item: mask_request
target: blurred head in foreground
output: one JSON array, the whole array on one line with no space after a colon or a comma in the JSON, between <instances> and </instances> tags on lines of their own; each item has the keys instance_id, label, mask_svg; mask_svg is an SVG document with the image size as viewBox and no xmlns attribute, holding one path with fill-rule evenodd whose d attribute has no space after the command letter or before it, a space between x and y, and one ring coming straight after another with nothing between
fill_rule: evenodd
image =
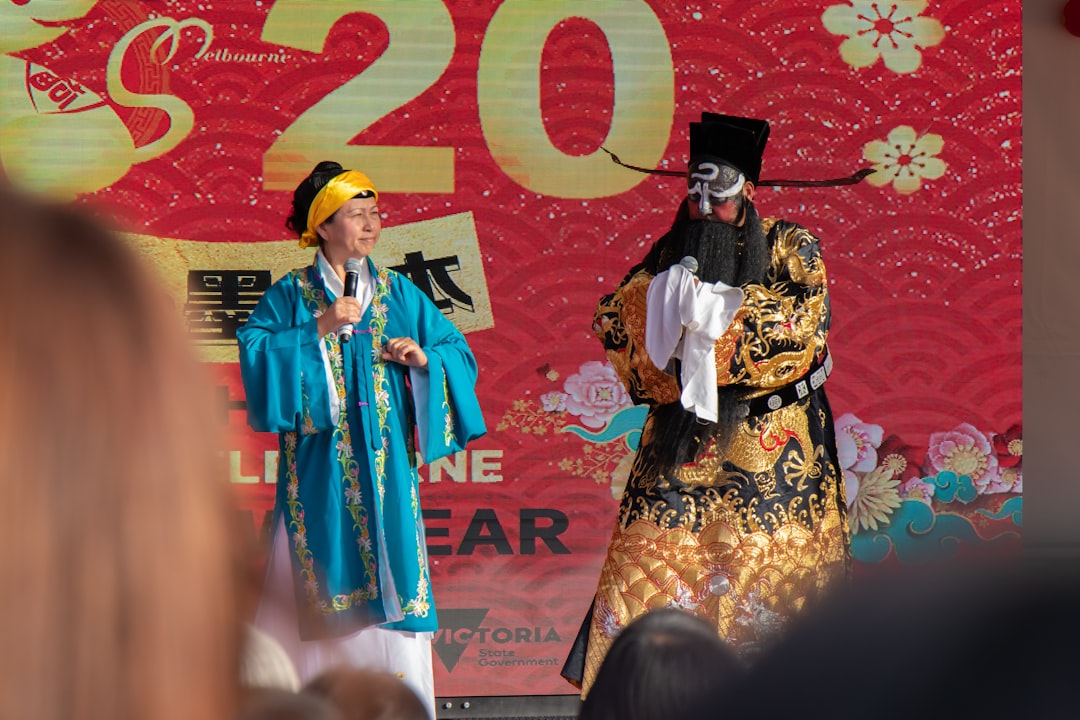
<instances>
[{"instance_id":1,"label":"blurred head in foreground","mask_svg":"<svg viewBox=\"0 0 1080 720\"><path fill-rule=\"evenodd\" d=\"M347 667L343 667L325 672L313 679L303 688L302 693L321 697L329 700L342 711L344 720L431 720L426 705L407 684L395 675L387 672Z\"/></svg>"},{"instance_id":2,"label":"blurred head in foreground","mask_svg":"<svg viewBox=\"0 0 1080 720\"><path fill-rule=\"evenodd\" d=\"M311 694L288 690L278 687L256 687L245 690L238 720L345 720L340 710L328 700Z\"/></svg>"},{"instance_id":3,"label":"blurred head in foreground","mask_svg":"<svg viewBox=\"0 0 1080 720\"><path fill-rule=\"evenodd\" d=\"M237 645L236 560L227 483L214 442L219 426L208 412L208 389L165 293L122 240L71 208L46 204L0 189L0 491L8 511L0 529L0 648L0 717L39 720L93 718L215 719L235 716Z\"/></svg>"},{"instance_id":4,"label":"blurred head in foreground","mask_svg":"<svg viewBox=\"0 0 1080 720\"><path fill-rule=\"evenodd\" d=\"M733 650L720 639L716 629L703 619L677 608L670 607L650 611L631 622L614 640L581 707L579 720L663 720L719 717L729 694L735 690L744 673L743 666Z\"/></svg>"},{"instance_id":5,"label":"blurred head in foreground","mask_svg":"<svg viewBox=\"0 0 1080 720\"><path fill-rule=\"evenodd\" d=\"M945 560L925 567L895 568L876 577L861 580L800 617L783 639L752 666L728 710L731 717L753 717L757 720L826 717L865 717L880 720L907 720L911 718L978 718L982 720L1073 718L1080 702L1076 648L1080 640L1080 562L1070 557L1019 560L1012 557Z\"/></svg>"}]
</instances>

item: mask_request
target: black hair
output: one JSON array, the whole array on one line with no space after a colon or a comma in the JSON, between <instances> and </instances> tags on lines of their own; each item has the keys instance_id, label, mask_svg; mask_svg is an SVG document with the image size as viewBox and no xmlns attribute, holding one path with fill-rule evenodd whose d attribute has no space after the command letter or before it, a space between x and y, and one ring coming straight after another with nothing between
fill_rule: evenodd
<instances>
[{"instance_id":1,"label":"black hair","mask_svg":"<svg viewBox=\"0 0 1080 720\"><path fill-rule=\"evenodd\" d=\"M871 717L877 720L904 720L921 717L1009 720L1016 718L1075 718L1080 692L1076 680L1076 648L1080 640L1080 565L1074 555L1034 551L1013 554L993 542L982 549L969 544L966 551L914 566L884 563L814 608L796 618L781 640L753 663L731 703L724 708L730 717L763 720L839 716L838 702L851 717ZM833 691L842 686L842 701Z\"/></svg>"},{"instance_id":2,"label":"black hair","mask_svg":"<svg viewBox=\"0 0 1080 720\"><path fill-rule=\"evenodd\" d=\"M674 718L695 718L716 717L729 695L745 674L745 668L733 649L720 638L715 627L702 618L674 606L650 611L631 622L614 640L581 707L579 720L670 720Z\"/></svg>"},{"instance_id":3,"label":"black hair","mask_svg":"<svg viewBox=\"0 0 1080 720\"><path fill-rule=\"evenodd\" d=\"M294 189L292 204L292 213L286 220L285 225L299 236L307 230L308 214L312 203L319 190L332 179L346 171L339 163L332 161L323 161L318 163L308 176Z\"/></svg>"}]
</instances>

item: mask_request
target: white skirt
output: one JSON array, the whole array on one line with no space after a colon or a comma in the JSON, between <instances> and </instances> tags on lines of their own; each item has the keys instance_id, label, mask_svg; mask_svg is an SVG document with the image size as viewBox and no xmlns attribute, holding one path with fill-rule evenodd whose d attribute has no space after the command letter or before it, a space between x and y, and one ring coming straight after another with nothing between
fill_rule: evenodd
<instances>
[{"instance_id":1,"label":"white skirt","mask_svg":"<svg viewBox=\"0 0 1080 720\"><path fill-rule=\"evenodd\" d=\"M289 549L289 540L283 517L279 517L274 533L265 584L260 600L254 624L279 642L293 662L301 683L305 683L325 670L341 666L348 666L385 671L401 677L427 705L432 718L436 717L432 657L432 634L386 629L377 626L366 628L347 636L322 640L302 641L299 635L299 623Z\"/></svg>"}]
</instances>

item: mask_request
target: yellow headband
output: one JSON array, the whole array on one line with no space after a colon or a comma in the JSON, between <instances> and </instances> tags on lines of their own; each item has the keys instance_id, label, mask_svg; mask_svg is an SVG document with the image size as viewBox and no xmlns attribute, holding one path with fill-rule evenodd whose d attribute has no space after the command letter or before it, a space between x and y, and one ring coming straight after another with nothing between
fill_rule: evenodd
<instances>
[{"instance_id":1,"label":"yellow headband","mask_svg":"<svg viewBox=\"0 0 1080 720\"><path fill-rule=\"evenodd\" d=\"M300 236L299 244L301 248L314 247L320 243L317 228L349 200L366 191L372 193L377 202L378 194L370 179L360 171L348 170L334 177L319 190L312 202L308 213L307 228Z\"/></svg>"}]
</instances>

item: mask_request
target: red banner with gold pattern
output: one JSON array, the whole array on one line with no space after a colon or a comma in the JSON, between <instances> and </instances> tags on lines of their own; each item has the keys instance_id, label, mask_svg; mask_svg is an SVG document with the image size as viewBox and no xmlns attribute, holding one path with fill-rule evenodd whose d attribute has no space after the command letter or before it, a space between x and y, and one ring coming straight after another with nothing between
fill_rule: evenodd
<instances>
[{"instance_id":1,"label":"red banner with gold pattern","mask_svg":"<svg viewBox=\"0 0 1080 720\"><path fill-rule=\"evenodd\" d=\"M442 626L434 641L438 695L571 693L557 673L591 597L643 414L628 402L590 329L594 304L668 227L685 189L681 179L637 174L614 165L601 145L638 167L685 168L688 123L705 110L767 118L772 124L763 177L821 179L877 170L860 185L837 188L761 188L756 201L761 214L799 221L821 237L832 289L834 376L828 381L851 509L854 553L859 563L916 562L942 552L1017 546L1021 497L1021 4L1019 0L782 0L699 2L651 0L354 0L56 1L11 0L0 5L0 170L14 185L89 207L121 225L158 268L215 374L241 517L252 533L265 536L275 474L275 438L246 428L234 333L270 282L310 259L283 227L292 189L319 160L332 159L367 173L378 186L387 227L374 259L407 273L466 334L480 365L479 392L490 432L467 451L421 470L429 551Z\"/></svg>"}]
</instances>

